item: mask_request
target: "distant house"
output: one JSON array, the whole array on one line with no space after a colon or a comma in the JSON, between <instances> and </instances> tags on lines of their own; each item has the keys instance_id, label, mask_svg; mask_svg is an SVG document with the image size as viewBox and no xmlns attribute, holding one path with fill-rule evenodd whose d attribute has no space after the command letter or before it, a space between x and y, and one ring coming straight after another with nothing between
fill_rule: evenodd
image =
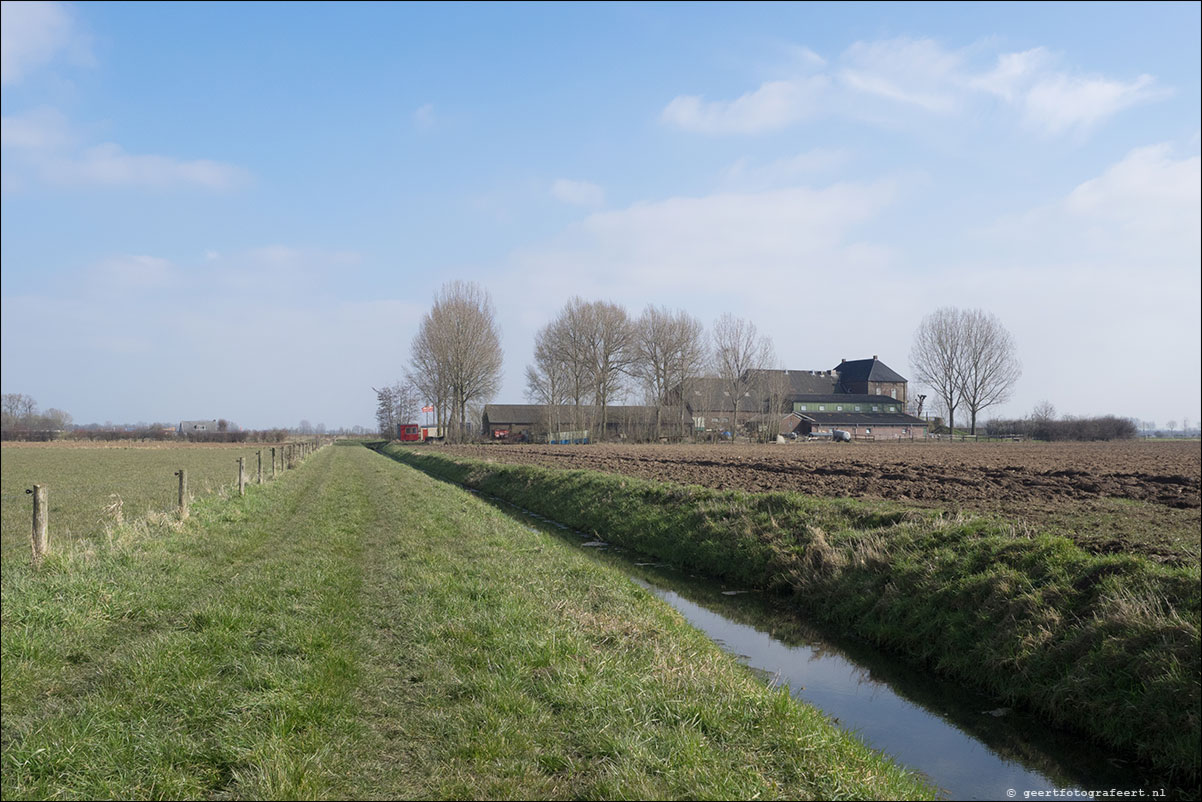
<instances>
[{"instance_id":1,"label":"distant house","mask_svg":"<svg viewBox=\"0 0 1202 802\"><path fill-rule=\"evenodd\" d=\"M181 436L186 436L192 434L207 434L219 432L218 422L215 418L214 420L203 420L181 421L177 430L177 434Z\"/></svg>"},{"instance_id":2,"label":"distant house","mask_svg":"<svg viewBox=\"0 0 1202 802\"><path fill-rule=\"evenodd\" d=\"M831 370L755 370L745 375L746 390L739 401L738 420L734 420L734 404L727 384L716 378L703 378L692 381L685 401L699 431L724 433L751 430L775 434L771 429L778 427L781 434L827 434L836 429L844 430L861 439L918 439L926 437L927 423L906 413L907 380L874 356L870 359L844 360Z\"/></svg>"}]
</instances>

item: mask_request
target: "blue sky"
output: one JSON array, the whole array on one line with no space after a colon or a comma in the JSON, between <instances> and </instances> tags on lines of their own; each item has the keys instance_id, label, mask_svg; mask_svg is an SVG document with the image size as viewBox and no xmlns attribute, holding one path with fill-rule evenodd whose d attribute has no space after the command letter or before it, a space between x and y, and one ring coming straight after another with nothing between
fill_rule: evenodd
<instances>
[{"instance_id":1,"label":"blue sky","mask_svg":"<svg viewBox=\"0 0 1202 802\"><path fill-rule=\"evenodd\" d=\"M988 309L1013 333L1025 371L1010 403L992 413L1022 415L1045 398L1066 414L1114 413L1162 423L1200 418L1200 4L735 4L729 5L51 4L3 3L2 388L71 412L78 422L228 418L250 428L320 421L331 427L372 423L374 386L402 376L413 332L440 284L453 279L477 280L493 297L503 335L506 380L498 402L520 402L534 334L573 295L622 302L633 315L650 303L687 309L708 325L725 311L751 320L772 339L783 368L815 369L874 354L907 376L910 342L923 316L944 305Z\"/></svg>"}]
</instances>

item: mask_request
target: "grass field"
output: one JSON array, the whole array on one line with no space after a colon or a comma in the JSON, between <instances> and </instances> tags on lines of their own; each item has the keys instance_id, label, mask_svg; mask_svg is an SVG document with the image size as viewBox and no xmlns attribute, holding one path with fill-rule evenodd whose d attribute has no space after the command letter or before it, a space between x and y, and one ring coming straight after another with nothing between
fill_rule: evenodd
<instances>
[{"instance_id":1,"label":"grass field","mask_svg":"<svg viewBox=\"0 0 1202 802\"><path fill-rule=\"evenodd\" d=\"M188 472L190 493L195 498L236 486L237 457L245 457L249 482L253 482L257 466L256 451L264 450L264 480L270 477L271 446L174 444L170 445L80 447L72 444L49 443L41 444L6 444L0 448L2 467L2 504L0 508L0 554L6 560L22 551L28 555L33 501L25 491L36 483L49 487L49 533L52 544L103 537L106 527L116 523L118 506L124 519L134 519L152 513L175 512L178 500L178 480L173 473L183 467Z\"/></svg>"},{"instance_id":2,"label":"grass field","mask_svg":"<svg viewBox=\"0 0 1202 802\"><path fill-rule=\"evenodd\" d=\"M327 448L298 469L242 498L206 498L186 523L122 529L113 540L53 553L39 569L6 560L2 584L2 744L0 783L4 798L631 798L931 798L935 791L777 689L770 689L650 594L556 538L522 526L468 494L358 446Z\"/></svg>"}]
</instances>

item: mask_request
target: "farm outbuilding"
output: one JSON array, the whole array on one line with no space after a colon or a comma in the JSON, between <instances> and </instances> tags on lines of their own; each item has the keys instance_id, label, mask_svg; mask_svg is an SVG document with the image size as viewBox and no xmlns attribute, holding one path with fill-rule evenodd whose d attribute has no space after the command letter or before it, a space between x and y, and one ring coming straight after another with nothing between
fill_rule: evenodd
<instances>
[{"instance_id":1,"label":"farm outbuilding","mask_svg":"<svg viewBox=\"0 0 1202 802\"><path fill-rule=\"evenodd\" d=\"M219 431L219 424L217 419L211 420L203 420L181 421L176 432L182 436L186 436L190 434L211 434Z\"/></svg>"},{"instance_id":2,"label":"farm outbuilding","mask_svg":"<svg viewBox=\"0 0 1202 802\"><path fill-rule=\"evenodd\" d=\"M781 434L828 434L835 429L847 430L860 439L920 439L926 436L927 424L919 418L906 414L907 380L882 362L875 354L871 359L845 360L830 370L755 370L745 374L746 393L739 399L737 420L727 383L715 378L697 379L690 383L685 399L698 430L713 433L763 431L764 425L782 427Z\"/></svg>"},{"instance_id":3,"label":"farm outbuilding","mask_svg":"<svg viewBox=\"0 0 1202 802\"><path fill-rule=\"evenodd\" d=\"M548 405L530 404L522 405L488 404L483 410L481 431L486 438L497 441L518 442L583 442L599 439L598 430L601 424L602 411L599 406L585 405ZM647 406L611 405L605 408L605 440L650 440L655 435L657 407ZM679 410L660 410L662 429L671 425L679 418Z\"/></svg>"}]
</instances>

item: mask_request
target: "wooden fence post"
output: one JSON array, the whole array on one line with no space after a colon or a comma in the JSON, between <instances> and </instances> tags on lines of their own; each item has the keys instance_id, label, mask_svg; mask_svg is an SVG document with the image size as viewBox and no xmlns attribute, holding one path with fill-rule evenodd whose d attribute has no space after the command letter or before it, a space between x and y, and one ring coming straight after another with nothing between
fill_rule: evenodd
<instances>
[{"instance_id":1,"label":"wooden fence post","mask_svg":"<svg viewBox=\"0 0 1202 802\"><path fill-rule=\"evenodd\" d=\"M238 457L238 490L240 496L245 495L245 480L244 461L244 457Z\"/></svg>"},{"instance_id":2,"label":"wooden fence post","mask_svg":"<svg viewBox=\"0 0 1202 802\"><path fill-rule=\"evenodd\" d=\"M186 469L181 468L176 474L179 478L178 507L180 520L186 520L189 514L188 507L188 494Z\"/></svg>"},{"instance_id":3,"label":"wooden fence post","mask_svg":"<svg viewBox=\"0 0 1202 802\"><path fill-rule=\"evenodd\" d=\"M277 478L276 469L276 448L272 446L271 450L272 466L272 475L271 477L273 481Z\"/></svg>"},{"instance_id":4,"label":"wooden fence post","mask_svg":"<svg viewBox=\"0 0 1202 802\"><path fill-rule=\"evenodd\" d=\"M261 449L257 451L257 458L258 462L257 469L257 484L261 485L263 482L263 476L262 459L263 453Z\"/></svg>"},{"instance_id":5,"label":"wooden fence post","mask_svg":"<svg viewBox=\"0 0 1202 802\"><path fill-rule=\"evenodd\" d=\"M48 511L47 488L42 485L34 485L32 490L26 490L33 495L33 514L31 538L33 560L34 566L39 565L49 549L48 534Z\"/></svg>"}]
</instances>

